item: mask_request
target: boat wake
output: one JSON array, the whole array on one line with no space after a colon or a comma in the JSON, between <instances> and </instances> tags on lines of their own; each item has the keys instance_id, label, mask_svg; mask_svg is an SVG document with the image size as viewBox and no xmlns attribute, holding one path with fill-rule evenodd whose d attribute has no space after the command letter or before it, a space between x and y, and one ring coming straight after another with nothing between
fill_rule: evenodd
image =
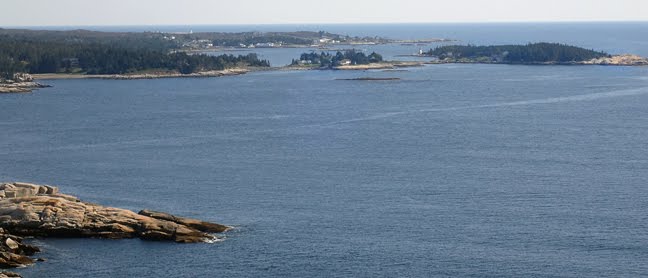
<instances>
[{"instance_id":1,"label":"boat wake","mask_svg":"<svg viewBox=\"0 0 648 278\"><path fill-rule=\"evenodd\" d=\"M571 102L591 101L600 99L622 97L648 94L648 87L642 87L642 88L596 93L570 96L539 99L498 103L478 105L464 106L441 108L433 108L381 113L370 116L340 121L328 124L330 125L350 123L364 121L368 121L386 118L403 115L420 113L443 112L464 110L477 109L522 106L560 103Z\"/></svg>"},{"instance_id":2,"label":"boat wake","mask_svg":"<svg viewBox=\"0 0 648 278\"><path fill-rule=\"evenodd\" d=\"M320 123L280 128L274 128L258 130L252 130L237 132L202 135L168 138L161 138L134 140L91 144L79 144L49 148L43 148L27 150L17 150L4 152L0 153L1 155L5 155L23 153L39 153L57 151L62 151L83 150L101 148L133 148L148 145L187 146L185 145L195 143L200 140L223 139L236 139L246 135L287 131L298 129L327 128L351 123L378 120L387 118L420 113L429 113L459 111L464 110L508 107L576 102L591 101L601 99L643 95L648 94L648 87L640 88L569 96L497 103L478 105L463 106L440 108L429 108L379 113L373 115L325 123Z\"/></svg>"}]
</instances>

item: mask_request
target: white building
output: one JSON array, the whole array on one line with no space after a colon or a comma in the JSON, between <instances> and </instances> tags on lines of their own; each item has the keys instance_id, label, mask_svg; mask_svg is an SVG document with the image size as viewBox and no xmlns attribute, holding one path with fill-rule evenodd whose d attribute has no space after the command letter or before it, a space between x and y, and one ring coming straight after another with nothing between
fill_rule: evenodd
<instances>
[{"instance_id":1,"label":"white building","mask_svg":"<svg viewBox=\"0 0 648 278\"><path fill-rule=\"evenodd\" d=\"M340 63L339 61L340 65L351 65L352 61L351 63L351 60L347 59L343 59L345 60L341 60Z\"/></svg>"}]
</instances>

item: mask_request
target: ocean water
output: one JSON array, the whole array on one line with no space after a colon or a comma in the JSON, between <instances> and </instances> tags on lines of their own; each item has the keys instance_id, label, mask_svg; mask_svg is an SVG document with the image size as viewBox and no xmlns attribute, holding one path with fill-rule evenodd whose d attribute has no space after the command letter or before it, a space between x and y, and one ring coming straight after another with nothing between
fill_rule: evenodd
<instances>
[{"instance_id":1,"label":"ocean water","mask_svg":"<svg viewBox=\"0 0 648 278\"><path fill-rule=\"evenodd\" d=\"M17 271L28 277L434 277L648 277L648 67L461 65L431 65L402 71L277 71L208 79L122 80L47 80L53 87L30 94L0 95L0 180L56 184L65 192L91 202L137 210L147 208L236 226L217 243L188 245L135 240L33 239L48 260ZM578 35L610 48L629 49L646 42L615 44L593 32ZM359 82L335 80L358 77L400 77L400 81ZM493 31L479 36L513 41L510 33Z\"/></svg>"}]
</instances>

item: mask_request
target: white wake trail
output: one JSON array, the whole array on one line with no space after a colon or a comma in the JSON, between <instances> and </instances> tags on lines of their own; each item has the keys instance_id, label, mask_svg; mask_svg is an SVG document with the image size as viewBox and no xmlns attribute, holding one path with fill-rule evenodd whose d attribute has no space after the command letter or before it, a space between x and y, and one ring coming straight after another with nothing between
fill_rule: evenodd
<instances>
[{"instance_id":1,"label":"white wake trail","mask_svg":"<svg viewBox=\"0 0 648 278\"><path fill-rule=\"evenodd\" d=\"M436 108L420 109L405 111L391 112L381 113L365 117L356 118L325 124L322 126L357 122L374 120L409 114L421 113L442 112L465 110L474 109L492 108L512 106L523 106L530 105L549 104L569 102L591 101L601 99L641 95L648 94L648 87L643 87L641 88L607 92L586 94L562 97L508 102L478 105L441 108Z\"/></svg>"},{"instance_id":2,"label":"white wake trail","mask_svg":"<svg viewBox=\"0 0 648 278\"><path fill-rule=\"evenodd\" d=\"M0 155L5 155L27 153L38 153L56 151L69 151L99 148L121 148L138 147L144 145L166 144L179 145L186 144L203 139L214 139L218 138L227 139L253 134L268 133L308 128L323 128L350 123L368 121L419 113L429 113L491 108L533 105L549 104L569 102L590 101L601 99L641 95L648 94L648 87L641 88L570 96L530 100L497 103L480 105L464 106L441 108L418 109L414 110L390 112L375 114L370 116L319 124L313 124L289 127L247 131L202 135L167 138L159 138L136 140L129 140L105 143L72 145L49 148L0 152Z\"/></svg>"}]
</instances>

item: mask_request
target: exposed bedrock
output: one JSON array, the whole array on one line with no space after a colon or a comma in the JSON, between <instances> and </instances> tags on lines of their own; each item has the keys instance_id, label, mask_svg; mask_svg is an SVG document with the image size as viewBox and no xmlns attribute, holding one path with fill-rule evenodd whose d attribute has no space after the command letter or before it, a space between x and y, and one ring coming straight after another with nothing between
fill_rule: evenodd
<instances>
[{"instance_id":1,"label":"exposed bedrock","mask_svg":"<svg viewBox=\"0 0 648 278\"><path fill-rule=\"evenodd\" d=\"M226 231L231 228L224 225L176 216L166 213L144 210L137 213L129 210L103 206L84 202L73 196L60 193L58 188L52 186L16 182L12 183L0 183L0 251L0 268L17 267L33 263L31 257L39 248L23 244L21 236L52 237L90 237L115 239L128 238L140 238L146 240L174 241L181 243L189 243L208 242L217 238L212 234Z\"/></svg>"}]
</instances>

